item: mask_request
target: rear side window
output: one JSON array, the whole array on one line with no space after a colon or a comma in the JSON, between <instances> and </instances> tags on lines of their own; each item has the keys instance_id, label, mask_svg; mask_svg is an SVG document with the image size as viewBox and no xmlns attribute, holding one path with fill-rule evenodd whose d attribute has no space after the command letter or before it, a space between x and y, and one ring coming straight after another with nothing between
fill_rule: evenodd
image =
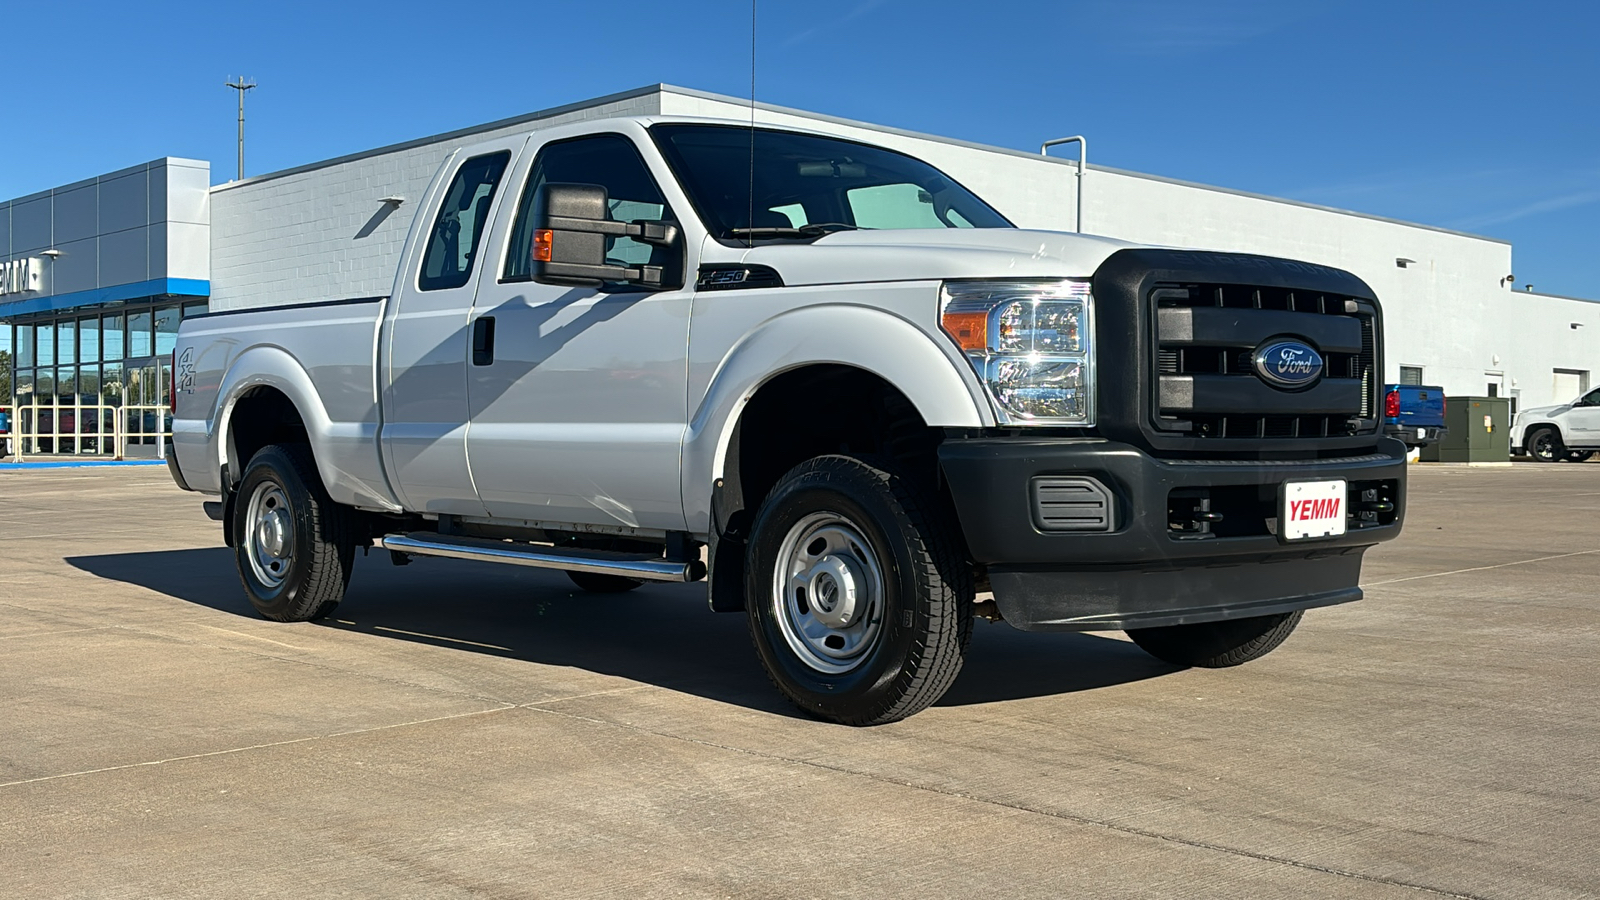
<instances>
[{"instance_id":1,"label":"rear side window","mask_svg":"<svg viewBox=\"0 0 1600 900\"><path fill-rule=\"evenodd\" d=\"M510 158L508 151L471 158L463 163L447 191L431 231L419 280L419 289L425 291L462 287L468 282L484 232L488 226L488 216L495 192Z\"/></svg>"},{"instance_id":2,"label":"rear side window","mask_svg":"<svg viewBox=\"0 0 1600 900\"><path fill-rule=\"evenodd\" d=\"M504 271L505 281L528 280L531 271L532 209L536 191L546 183L571 183L601 185L607 189L609 218L616 221L677 221L633 142L620 135L604 134L550 144L540 151L524 189ZM662 248L636 241L628 236L607 237L606 261L611 264L631 266L646 264L663 266L664 282L673 284L679 276L683 251L676 248Z\"/></svg>"}]
</instances>

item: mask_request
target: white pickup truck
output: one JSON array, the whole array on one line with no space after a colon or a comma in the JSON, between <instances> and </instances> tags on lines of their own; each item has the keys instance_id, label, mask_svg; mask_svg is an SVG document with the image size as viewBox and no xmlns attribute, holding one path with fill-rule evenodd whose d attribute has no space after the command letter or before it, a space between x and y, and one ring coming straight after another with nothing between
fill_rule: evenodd
<instances>
[{"instance_id":1,"label":"white pickup truck","mask_svg":"<svg viewBox=\"0 0 1600 900\"><path fill-rule=\"evenodd\" d=\"M1405 447L1380 433L1381 311L1369 286L1342 269L1260 256L1145 248L1098 237L1022 230L946 174L894 150L814 133L654 116L586 122L463 147L448 155L423 199L388 296L194 316L178 333L171 470L180 487L208 494L251 601L264 617L288 622L326 617L345 593L356 548L386 548L399 565L419 554L560 569L588 591L623 591L646 581L706 581L711 610L745 612L762 662L781 692L813 715L857 726L896 721L937 701L958 675L976 614L1028 630L1125 630L1140 647L1177 666L1229 666L1260 657L1285 640L1305 609L1356 600L1363 551L1398 534L1403 514Z\"/></svg>"},{"instance_id":2,"label":"white pickup truck","mask_svg":"<svg viewBox=\"0 0 1600 900\"><path fill-rule=\"evenodd\" d=\"M1526 454L1541 462L1556 462L1560 461L1585 462L1600 450L1600 387L1566 404L1522 410L1517 414L1510 437L1513 454Z\"/></svg>"}]
</instances>

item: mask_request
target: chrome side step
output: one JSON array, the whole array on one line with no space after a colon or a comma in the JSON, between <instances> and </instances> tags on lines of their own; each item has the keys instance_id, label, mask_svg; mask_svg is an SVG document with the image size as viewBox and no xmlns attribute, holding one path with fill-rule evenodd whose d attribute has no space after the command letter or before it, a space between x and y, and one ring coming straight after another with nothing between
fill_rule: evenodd
<instances>
[{"instance_id":1,"label":"chrome side step","mask_svg":"<svg viewBox=\"0 0 1600 900\"><path fill-rule=\"evenodd\" d=\"M674 561L655 556L515 543L506 541L425 533L393 534L374 538L373 546L401 553L516 565L529 567L620 576L650 581L675 582L697 581L705 577L705 564L699 560Z\"/></svg>"}]
</instances>

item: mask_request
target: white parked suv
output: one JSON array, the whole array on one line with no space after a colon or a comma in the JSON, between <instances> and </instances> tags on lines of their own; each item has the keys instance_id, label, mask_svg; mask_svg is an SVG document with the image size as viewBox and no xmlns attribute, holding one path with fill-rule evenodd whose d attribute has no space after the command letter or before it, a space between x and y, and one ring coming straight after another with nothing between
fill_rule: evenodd
<instances>
[{"instance_id":1,"label":"white parked suv","mask_svg":"<svg viewBox=\"0 0 1600 900\"><path fill-rule=\"evenodd\" d=\"M325 617L343 597L356 548L386 548L398 564L424 555L563 569L586 591L625 591L646 581L705 581L712 610L746 614L759 657L779 689L808 713L858 726L902 719L937 700L958 675L976 614L1029 630L1124 630L1145 650L1176 665L1231 666L1260 657L1284 641L1306 609L1357 600L1363 551L1400 533L1406 448L1381 432L1382 310L1368 285L1339 268L1261 256L1138 247L1101 237L1022 230L946 173L901 152L826 135L652 116L587 122L510 136L450 152L423 198L388 295L188 317L177 338L171 470L180 486L208 494L255 609L276 621Z\"/></svg>"},{"instance_id":2,"label":"white parked suv","mask_svg":"<svg viewBox=\"0 0 1600 900\"><path fill-rule=\"evenodd\" d=\"M1511 440L1513 452L1519 455L1526 454L1541 462L1575 461L1580 462L1587 460L1600 448L1600 387L1567 404L1523 410L1518 413L1512 429Z\"/></svg>"}]
</instances>

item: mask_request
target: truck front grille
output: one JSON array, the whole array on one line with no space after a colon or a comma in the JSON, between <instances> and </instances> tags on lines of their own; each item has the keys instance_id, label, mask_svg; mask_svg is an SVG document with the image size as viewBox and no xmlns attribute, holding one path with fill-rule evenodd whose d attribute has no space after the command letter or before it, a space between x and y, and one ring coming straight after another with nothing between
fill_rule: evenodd
<instances>
[{"instance_id":1,"label":"truck front grille","mask_svg":"<svg viewBox=\"0 0 1600 900\"><path fill-rule=\"evenodd\" d=\"M1199 283L1158 285L1151 291L1155 350L1153 388L1156 425L1160 430L1202 438L1288 439L1341 437L1375 432L1378 382L1376 372L1375 309L1369 301L1345 295L1262 286ZM1275 338L1296 338L1317 349L1325 361L1322 377L1310 387L1288 391L1270 384L1256 374L1252 360L1256 348Z\"/></svg>"}]
</instances>

